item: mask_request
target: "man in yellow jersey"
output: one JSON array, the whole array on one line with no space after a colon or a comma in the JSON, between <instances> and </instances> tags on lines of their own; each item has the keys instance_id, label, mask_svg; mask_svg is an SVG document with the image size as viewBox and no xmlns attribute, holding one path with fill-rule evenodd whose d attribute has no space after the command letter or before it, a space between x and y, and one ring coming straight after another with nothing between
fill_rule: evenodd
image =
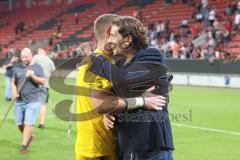
<instances>
[{"instance_id":1,"label":"man in yellow jersey","mask_svg":"<svg viewBox=\"0 0 240 160\"><path fill-rule=\"evenodd\" d=\"M102 116L97 113L96 108L94 108L96 100L92 101L93 96L94 98L94 92L100 91L107 92L111 91L112 87L111 82L89 71L90 63L84 63L79 67L79 71L76 84L80 89L77 90L77 112L79 116L81 113L90 113L84 116L85 121L77 121L77 138L75 150L76 152L76 160L115 160L116 158L115 143L115 139L113 133L105 128L103 123ZM110 14L106 14L97 18L94 23L94 32L98 43L97 48L94 52L98 55L101 55L109 61L111 61L111 57L103 51L107 48L105 48L109 35L109 30L112 24L112 20L119 16L117 15ZM159 96L151 98L145 98L145 104L147 109L155 109L158 107L164 106L166 102L160 100ZM107 111L110 106L116 106L117 109L123 111L125 110L125 100L120 97L118 102L114 104L111 103L104 105ZM111 98L114 99L118 97L114 96L107 96L108 100L107 102L111 101ZM105 102L95 96L99 103L103 103ZM95 110L96 112L90 112ZM81 120L81 117L77 118Z\"/></svg>"},{"instance_id":2,"label":"man in yellow jersey","mask_svg":"<svg viewBox=\"0 0 240 160\"><path fill-rule=\"evenodd\" d=\"M91 159L98 160L104 159L104 157L110 160L116 160L115 147L115 143L114 136L111 131L105 128L101 116L89 114L89 120L83 121L77 121L77 139L75 148L76 156L76 160L87 160ZM107 30L110 28L112 20L117 17L117 15L111 14L106 14L97 18L94 23L94 32L98 43L97 48L94 52L103 56L111 62L111 57L104 53L104 46L108 38ZM77 78L77 86L99 90L107 91L111 89L111 84L109 81L102 78L94 75L88 72L90 65L89 63L85 63L79 68L79 72ZM77 91L78 94L77 99L77 113L82 113L87 112L93 110L93 106L90 97L91 91L86 89L82 89ZM90 116L97 117L92 119ZM97 114L96 112L92 114Z\"/></svg>"}]
</instances>

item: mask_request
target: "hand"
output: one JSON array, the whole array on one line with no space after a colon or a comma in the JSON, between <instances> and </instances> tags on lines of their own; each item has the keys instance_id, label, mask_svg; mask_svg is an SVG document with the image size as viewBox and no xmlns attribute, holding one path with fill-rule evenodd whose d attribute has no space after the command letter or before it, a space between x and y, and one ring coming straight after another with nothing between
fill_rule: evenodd
<instances>
[{"instance_id":1,"label":"hand","mask_svg":"<svg viewBox=\"0 0 240 160\"><path fill-rule=\"evenodd\" d=\"M7 68L10 67L14 66L12 65L14 64L10 63L6 65Z\"/></svg>"},{"instance_id":2,"label":"hand","mask_svg":"<svg viewBox=\"0 0 240 160\"><path fill-rule=\"evenodd\" d=\"M114 124L115 118L114 116L105 114L104 116L103 114L103 121L105 128L109 130L109 129L113 129L114 128Z\"/></svg>"},{"instance_id":3,"label":"hand","mask_svg":"<svg viewBox=\"0 0 240 160\"><path fill-rule=\"evenodd\" d=\"M13 99L15 99L19 98L19 94L17 93L13 93Z\"/></svg>"},{"instance_id":4,"label":"hand","mask_svg":"<svg viewBox=\"0 0 240 160\"><path fill-rule=\"evenodd\" d=\"M26 75L26 77L31 77L34 73L35 72L31 70L27 70Z\"/></svg>"},{"instance_id":5,"label":"hand","mask_svg":"<svg viewBox=\"0 0 240 160\"><path fill-rule=\"evenodd\" d=\"M145 105L142 107L149 110L160 110L164 109L161 107L164 107L166 104L167 103L166 98L160 95L155 95L151 93L155 88L155 86L152 87L145 91L142 95L145 101Z\"/></svg>"}]
</instances>

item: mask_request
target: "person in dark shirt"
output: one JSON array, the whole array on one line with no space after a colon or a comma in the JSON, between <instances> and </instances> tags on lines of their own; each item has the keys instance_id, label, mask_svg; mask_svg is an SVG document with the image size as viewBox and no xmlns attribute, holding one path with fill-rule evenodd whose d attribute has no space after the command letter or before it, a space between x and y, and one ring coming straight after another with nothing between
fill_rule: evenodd
<instances>
[{"instance_id":1,"label":"person in dark shirt","mask_svg":"<svg viewBox=\"0 0 240 160\"><path fill-rule=\"evenodd\" d=\"M24 154L28 153L28 148L33 138L33 135L32 135L34 127L40 108L41 104L40 93L40 85L43 85L45 82L45 78L43 70L39 65L35 64L31 64L32 57L32 53L30 49L28 48L24 48L21 52L21 61L24 63L15 68L14 71L12 83L13 98L16 99L16 103L14 107L16 123L19 129L23 134L23 138L22 143L20 150L21 153Z\"/></svg>"},{"instance_id":2,"label":"person in dark shirt","mask_svg":"<svg viewBox=\"0 0 240 160\"><path fill-rule=\"evenodd\" d=\"M75 23L76 25L79 24L80 16L79 18L79 13L77 11L74 15L75 19Z\"/></svg>"},{"instance_id":3,"label":"person in dark shirt","mask_svg":"<svg viewBox=\"0 0 240 160\"><path fill-rule=\"evenodd\" d=\"M62 24L63 21L61 17L59 19L58 17L57 24L57 33L60 33L61 32Z\"/></svg>"},{"instance_id":4,"label":"person in dark shirt","mask_svg":"<svg viewBox=\"0 0 240 160\"><path fill-rule=\"evenodd\" d=\"M5 89L5 98L7 101L11 101L12 97L12 89L11 84L13 73L13 69L16 64L17 63L19 59L17 55L13 55L10 60L5 61L4 65L3 66L4 69L6 70L5 75L6 88Z\"/></svg>"},{"instance_id":5,"label":"person in dark shirt","mask_svg":"<svg viewBox=\"0 0 240 160\"><path fill-rule=\"evenodd\" d=\"M113 90L116 96L128 98L136 96L142 95L144 91L152 86L155 86L154 94L159 94L165 96L168 100L168 88L169 84L168 80L167 71L163 57L158 49L149 46L145 35L145 31L141 22L132 17L123 17L121 18L116 18L113 22L110 32L109 42L114 54L118 53L123 55L127 58L123 65L114 65L111 63L106 61L104 57L100 56L92 58L92 63L90 71L112 82L113 84ZM147 110L135 104L139 102L132 102L130 105L129 102L125 101L127 111L117 114L116 119L115 126L117 129L118 144L122 152L120 159L124 160L131 159L139 160L160 159L160 157L165 157L161 160L172 160L172 151L174 150L172 134L167 105L161 110ZM105 98L103 93L99 93L98 98ZM100 104L96 107L105 107ZM115 118L111 117L112 121ZM126 118L128 117L135 117L133 118Z\"/></svg>"}]
</instances>

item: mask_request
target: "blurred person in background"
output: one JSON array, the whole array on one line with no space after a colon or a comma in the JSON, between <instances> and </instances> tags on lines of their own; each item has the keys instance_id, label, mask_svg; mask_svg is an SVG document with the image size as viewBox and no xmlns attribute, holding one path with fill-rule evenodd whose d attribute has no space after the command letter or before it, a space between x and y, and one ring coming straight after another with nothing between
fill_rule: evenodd
<instances>
[{"instance_id":1,"label":"blurred person in background","mask_svg":"<svg viewBox=\"0 0 240 160\"><path fill-rule=\"evenodd\" d=\"M42 67L46 79L46 83L45 84L41 86L40 96L41 100L40 116L39 123L40 123L38 127L41 129L43 129L45 128L46 110L46 104L48 103L49 97L49 79L52 73L55 69L55 67L54 63L48 56L45 50L41 48L38 49L38 54L34 56L31 62L33 64L37 64Z\"/></svg>"},{"instance_id":2,"label":"blurred person in background","mask_svg":"<svg viewBox=\"0 0 240 160\"><path fill-rule=\"evenodd\" d=\"M30 144L34 138L33 133L34 127L40 108L41 104L40 95L40 85L44 85L45 81L45 78L43 70L39 65L35 64L31 64L32 56L32 51L28 48L24 48L21 52L21 58L22 64L14 68L14 71L12 83L12 89L13 97L16 101L14 108L15 114L15 118L16 124L23 135L22 138L22 142L20 150L21 154L28 154L28 148Z\"/></svg>"},{"instance_id":3,"label":"blurred person in background","mask_svg":"<svg viewBox=\"0 0 240 160\"><path fill-rule=\"evenodd\" d=\"M4 69L6 70L5 75L5 81L6 85L5 92L5 97L6 101L11 101L12 99L12 87L11 85L13 73L13 69L16 64L19 60L18 56L14 54L10 59L11 60L6 60L3 66Z\"/></svg>"},{"instance_id":4,"label":"blurred person in background","mask_svg":"<svg viewBox=\"0 0 240 160\"><path fill-rule=\"evenodd\" d=\"M79 13L77 11L74 15L75 19L75 23L76 25L79 24L80 16L79 18Z\"/></svg>"},{"instance_id":5,"label":"blurred person in background","mask_svg":"<svg viewBox=\"0 0 240 160\"><path fill-rule=\"evenodd\" d=\"M80 45L81 51L81 55L84 56L89 56L92 52L92 48L90 44L91 43L85 42Z\"/></svg>"}]
</instances>

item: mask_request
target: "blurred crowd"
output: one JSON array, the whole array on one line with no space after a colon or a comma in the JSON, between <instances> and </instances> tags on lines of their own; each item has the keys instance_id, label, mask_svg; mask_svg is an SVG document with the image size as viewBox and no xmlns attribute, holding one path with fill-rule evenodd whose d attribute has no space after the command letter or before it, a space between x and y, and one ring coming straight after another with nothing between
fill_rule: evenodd
<instances>
[{"instance_id":1,"label":"blurred crowd","mask_svg":"<svg viewBox=\"0 0 240 160\"><path fill-rule=\"evenodd\" d=\"M50 45L47 47L45 49L50 58L66 58L75 57L81 55L83 56L88 55L92 52L95 47L94 43L92 42L85 42L79 43L81 42L76 42L75 44L71 45L67 45L61 46L60 43L56 43L56 44L52 46ZM8 46L0 46L0 55L4 55L6 56L1 58L10 58L14 55L20 55L21 50L17 48L18 49L10 48L6 47ZM37 53L37 49L42 47L40 46L36 46L32 47L31 45L29 46L28 46L32 51L34 55Z\"/></svg>"},{"instance_id":2,"label":"blurred crowd","mask_svg":"<svg viewBox=\"0 0 240 160\"><path fill-rule=\"evenodd\" d=\"M151 22L146 26L150 40L151 45L159 48L167 58L182 59L207 59L212 62L216 59L227 59L231 54L226 51L227 48L232 36L240 33L240 1L231 1L225 8L223 13L218 11L215 6L209 5L208 0L195 1L185 0L181 0L182 3L186 3L194 8L190 19L182 19L178 26L174 28L171 27L171 21L167 18L164 20L156 22ZM57 21L57 34L48 40L48 47L45 47L47 51L52 58L63 58L72 57L83 54L82 47L87 44L77 41L69 45L60 42L59 38L61 35L61 30L63 21L60 16ZM0 46L0 55L11 55L20 51L17 49L9 48L6 46ZM141 20L144 20L140 9L133 12L133 16ZM93 41L87 43L90 47L91 52L95 47L94 38ZM79 17L78 13L74 13L74 19L76 24L79 24ZM171 5L172 1L165 1L166 5ZM30 40L29 45L36 43L34 40Z\"/></svg>"},{"instance_id":3,"label":"blurred crowd","mask_svg":"<svg viewBox=\"0 0 240 160\"><path fill-rule=\"evenodd\" d=\"M187 3L193 7L191 19L182 19L178 27L174 28L171 28L169 18L164 21L153 22L149 23L147 27L151 42L151 45L155 46L162 50L165 56L170 58L187 59L191 58L196 59L209 59L209 61L213 61L216 59L226 59L229 54L225 50L231 40L231 37L235 34L239 34L240 28L240 1L233 1L226 6L224 13L219 13L215 7L208 5L208 0L202 0L201 2L187 1L182 2Z\"/></svg>"}]
</instances>

